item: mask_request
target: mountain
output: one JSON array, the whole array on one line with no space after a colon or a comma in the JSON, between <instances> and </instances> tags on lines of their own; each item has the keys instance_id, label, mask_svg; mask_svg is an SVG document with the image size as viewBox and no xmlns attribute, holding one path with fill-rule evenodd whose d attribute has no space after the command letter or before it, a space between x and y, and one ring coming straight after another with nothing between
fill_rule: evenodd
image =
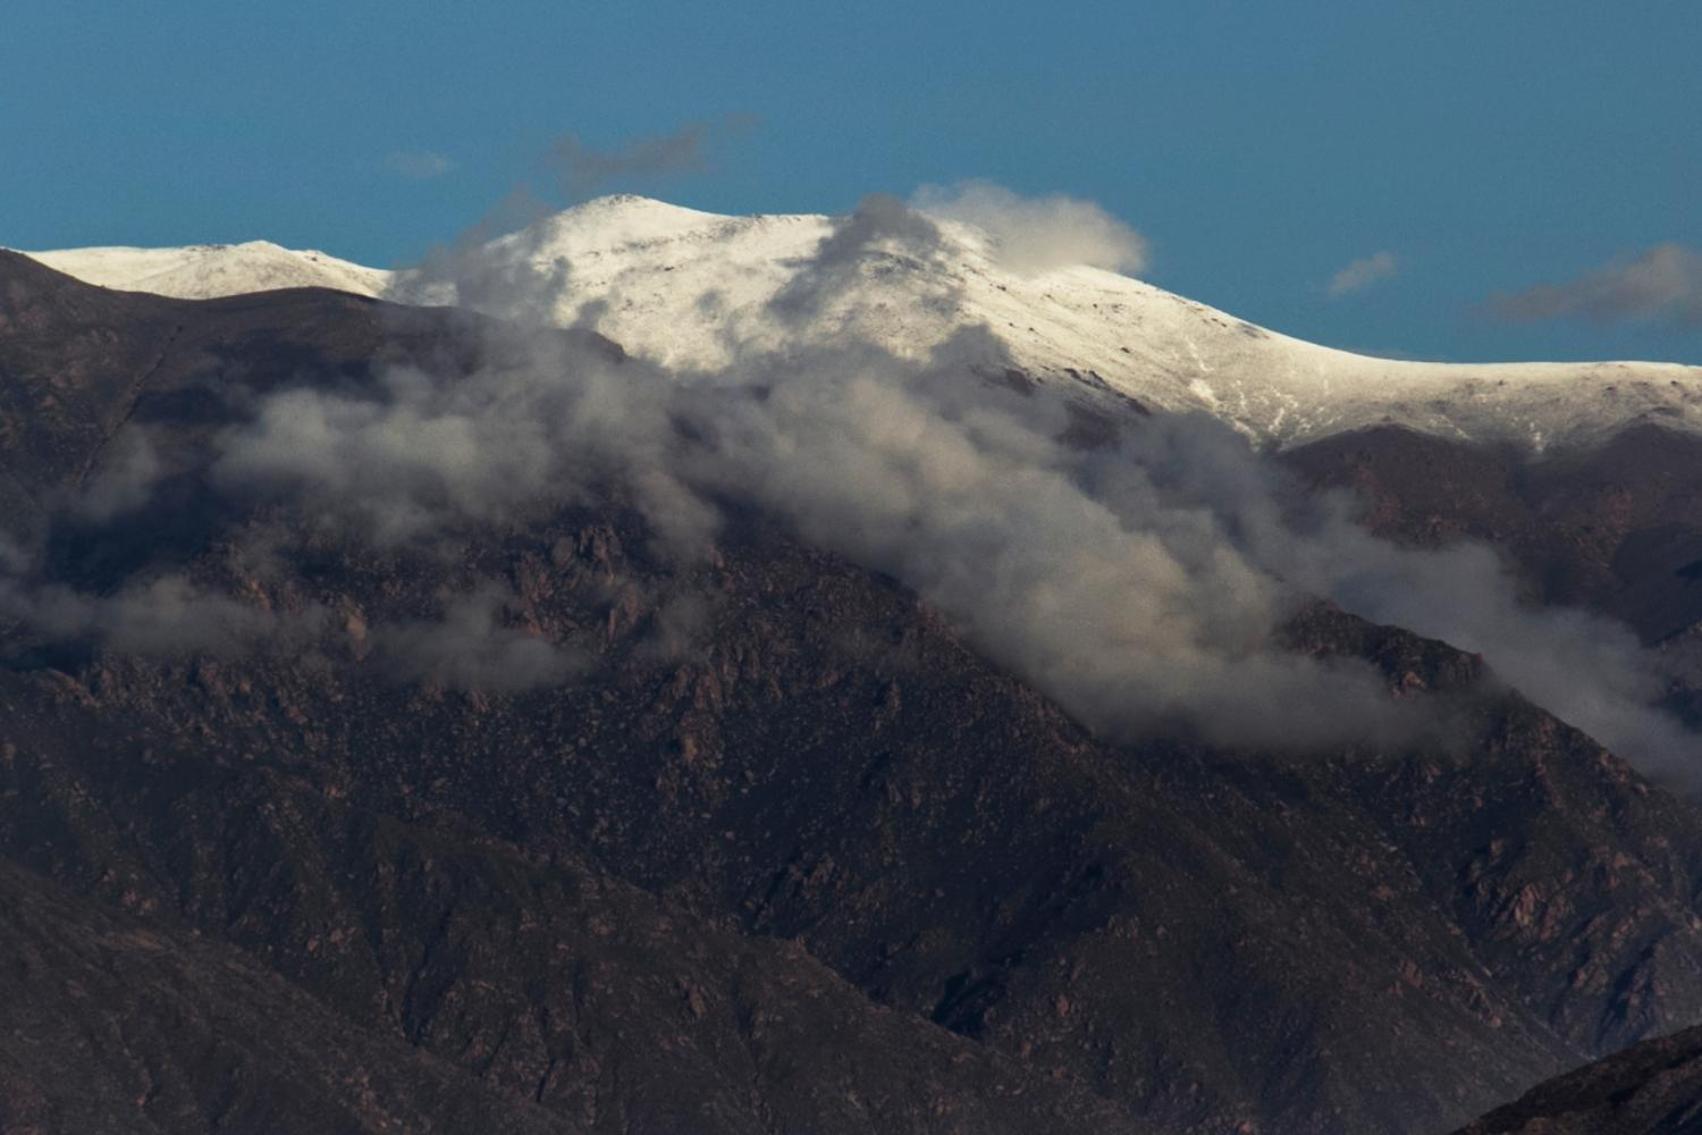
<instances>
[{"instance_id":1,"label":"mountain","mask_svg":"<svg viewBox=\"0 0 1702 1135\"><path fill-rule=\"evenodd\" d=\"M940 219L904 229L904 214L724 217L630 196L600 198L488 243L443 250L420 268L393 274L258 243L173 250L88 250L34 255L93 282L194 297L227 295L304 282L413 302L454 303L601 331L636 356L680 368L726 368L736 359L807 354L850 339L879 345L902 359L917 359L973 327L993 333L976 366L995 381L1062 391L1086 411L1076 434L1086 440L1106 437L1106 424L1158 409L1207 412L1284 454L1286 462L1318 488L1345 488L1365 502L1371 529L1409 544L1438 547L1463 537L1488 543L1514 566L1529 597L1547 604L1585 607L1623 621L1670 655L1673 673L1702 675L1702 534L1702 433L1697 430L1702 368L1642 363L1457 365L1383 360L1327 349L1268 331L1126 276L1078 265L1021 273L1002 264L998 240L973 226ZM1674 686L1673 704L1702 721L1702 692L1686 677ZM817 255L831 239L847 253L824 273ZM813 294L821 309L799 314Z\"/></svg>"},{"instance_id":2,"label":"mountain","mask_svg":"<svg viewBox=\"0 0 1702 1135\"><path fill-rule=\"evenodd\" d=\"M971 225L943 219L910 226L875 208L844 218L809 215L719 216L628 195L591 201L482 246L447 251L424 268L395 275L263 244L166 250L85 250L34 254L44 262L95 284L198 298L310 283L410 302L467 304L497 315L513 314L514 290L500 286L461 296L439 270L445 260L476 258L480 273L511 282L525 276L527 303L544 296L543 316L561 325L593 326L636 355L678 368L720 368L751 352L793 351L854 335L905 358L918 358L967 327L987 327L1019 381L1056 385L1098 408L1204 412L1219 417L1266 445L1292 446L1342 433L1389 425L1476 443L1506 442L1530 452L1597 441L1637 422L1702 430L1702 368L1658 363L1439 364L1374 358L1322 347L1275 333L1130 277L1078 264L1022 273L1004 263L998 239ZM863 237L828 281L811 276L819 248L837 233ZM808 302L813 291L823 303L806 317L787 317L787 301Z\"/></svg>"},{"instance_id":3,"label":"mountain","mask_svg":"<svg viewBox=\"0 0 1702 1135\"><path fill-rule=\"evenodd\" d=\"M633 485L593 482L532 512L492 510L389 542L337 527L325 499L243 488L222 448L280 396L313 393L353 420L408 395L395 376L434 375L452 395L511 351L514 329L469 314L307 289L194 302L92 288L22 257L0 254L0 491L7 501L9 581L27 601L0 606L0 891L26 916L8 928L15 1006L0 1036L9 1125L85 1130L90 1112L172 1133L315 1122L327 1130L391 1130L462 1091L435 1119L448 1131L485 1106L509 1128L572 1131L978 1131L1434 1132L1462 1122L1563 1068L1702 1019L1702 815L1448 645L1313 603L1282 627L1285 651L1364 663L1394 700L1460 721L1457 738L1335 745L1308 752L1210 744L1184 731L1121 739L1094 733L894 578L826 548L757 506L736 507L701 556L672 558ZM644 373L602 323L541 336L549 357L618 386ZM122 488L144 454L151 493L92 508L92 487Z\"/></svg>"},{"instance_id":4,"label":"mountain","mask_svg":"<svg viewBox=\"0 0 1702 1135\"><path fill-rule=\"evenodd\" d=\"M366 267L316 251L290 250L264 240L235 244L208 244L174 248L97 247L29 253L36 260L84 281L115 290L146 292L170 297L199 299L297 287L319 287L365 295L379 295L388 285L390 272Z\"/></svg>"},{"instance_id":5,"label":"mountain","mask_svg":"<svg viewBox=\"0 0 1702 1135\"><path fill-rule=\"evenodd\" d=\"M1625 1051L1539 1085L1513 1103L1460 1130L1456 1135L1675 1135L1702 1130L1702 1028L1696 1028L1641 1043Z\"/></svg>"}]
</instances>

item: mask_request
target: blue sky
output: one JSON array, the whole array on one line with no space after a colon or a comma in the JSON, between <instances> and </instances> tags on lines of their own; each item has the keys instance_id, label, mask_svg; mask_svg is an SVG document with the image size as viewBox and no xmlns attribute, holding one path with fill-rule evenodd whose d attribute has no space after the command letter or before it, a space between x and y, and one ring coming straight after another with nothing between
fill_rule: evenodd
<instances>
[{"instance_id":1,"label":"blue sky","mask_svg":"<svg viewBox=\"0 0 1702 1135\"><path fill-rule=\"evenodd\" d=\"M560 198L544 156L564 133L610 149L693 122L748 116L751 126L718 139L707 172L616 186L719 211L840 211L865 194L985 177L1023 193L1061 192L1093 199L1150 238L1154 282L1275 328L1339 346L1439 358L1636 357L1702 362L1702 323L1657 317L1606 322L1573 316L1514 323L1485 312L1487 297L1565 281L1665 242L1702 250L1702 5L1693 0L1472 0L1114 3L734 3L316 0L264 5L218 0L8 0L0 46L0 243L24 248L269 239L382 265L404 262L471 224L518 185ZM1392 254L1393 273L1340 296L1328 290L1339 269L1380 252ZM394 154L440 155L453 167L431 178L398 172Z\"/></svg>"}]
</instances>

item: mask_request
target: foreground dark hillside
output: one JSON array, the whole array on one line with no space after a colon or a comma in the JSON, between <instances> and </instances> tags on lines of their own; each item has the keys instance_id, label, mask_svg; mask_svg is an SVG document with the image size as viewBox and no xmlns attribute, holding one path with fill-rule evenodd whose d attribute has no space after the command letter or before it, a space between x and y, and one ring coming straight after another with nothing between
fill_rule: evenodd
<instances>
[{"instance_id":1,"label":"foreground dark hillside","mask_svg":"<svg viewBox=\"0 0 1702 1135\"><path fill-rule=\"evenodd\" d=\"M1513 1102L1463 1129L1455 1135L1677 1135L1702 1130L1702 1028L1694 1028L1644 1043L1540 1085Z\"/></svg>"},{"instance_id":2,"label":"foreground dark hillside","mask_svg":"<svg viewBox=\"0 0 1702 1135\"><path fill-rule=\"evenodd\" d=\"M477 1129L460 1116L513 1114L501 1127L601 1131L1440 1131L1587 1057L1702 1019L1701 822L1579 733L1494 685L1473 657L1320 607L1290 628L1296 649L1371 659L1401 695L1460 709L1471 739L1457 752L1342 752L1298 758L1209 749L1180 738L1113 747L965 647L950 627L892 582L805 546L757 515L735 522L707 559L665 561L621 495L389 549L324 530L287 501L233 498L207 471L211 441L265 389L292 383L365 384L380 358L456 373L480 341L458 317L307 291L192 304L90 290L14 257L0 259L0 472L17 539L40 549L27 585L108 597L170 571L287 629L259 643L124 644L20 621L5 631L0 690L0 844L20 911L6 972L30 974L3 1010L8 1129L83 1130L86 1113L163 1131L250 1130L258 1122L322 1130ZM150 502L112 515L65 507L123 459L125 426L147 425L169 472ZM402 666L382 630L428 627L469 596L490 596L471 636L497 669L470 675L431 649ZM564 644L559 673L536 689L490 680L530 644ZM474 1084L495 1103L438 1110L430 1093Z\"/></svg>"}]
</instances>

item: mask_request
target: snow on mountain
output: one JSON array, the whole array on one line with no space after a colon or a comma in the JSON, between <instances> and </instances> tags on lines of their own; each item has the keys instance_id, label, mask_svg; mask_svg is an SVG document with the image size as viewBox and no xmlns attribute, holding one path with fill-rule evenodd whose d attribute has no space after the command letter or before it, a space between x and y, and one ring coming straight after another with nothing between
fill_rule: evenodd
<instances>
[{"instance_id":1,"label":"snow on mountain","mask_svg":"<svg viewBox=\"0 0 1702 1135\"><path fill-rule=\"evenodd\" d=\"M36 260L86 282L118 290L146 292L178 298L199 299L286 288L318 286L367 295L382 294L392 273L342 260L314 250L295 251L262 240L238 244L216 244L169 248L98 247L27 253Z\"/></svg>"},{"instance_id":2,"label":"snow on mountain","mask_svg":"<svg viewBox=\"0 0 1702 1135\"><path fill-rule=\"evenodd\" d=\"M1512 441L1535 449L1589 441L1636 422L1654 421L1702 432L1702 367L1650 363L1439 364L1374 358L1326 348L1278 334L1130 277L1081 265L1025 275L1001 263L997 241L978 228L940 219L941 240L927 247L890 238L870 240L827 278L816 258L836 219L817 215L721 216L627 195L594 200L484 246L480 260L488 270L534 268L551 286L556 322L592 326L634 353L675 367L718 368L749 351L784 351L849 336L865 337L904 357L919 358L967 326L985 325L1027 377L1090 401L1214 413L1265 444L1290 445L1385 422L1467 439ZM388 274L328 257L258 244L155 251L105 249L35 254L45 262L89 281L178 295L210 295L311 282L411 302L456 303L454 290L414 273ZM467 300L503 315L502 291ZM809 284L808 310L785 302Z\"/></svg>"}]
</instances>

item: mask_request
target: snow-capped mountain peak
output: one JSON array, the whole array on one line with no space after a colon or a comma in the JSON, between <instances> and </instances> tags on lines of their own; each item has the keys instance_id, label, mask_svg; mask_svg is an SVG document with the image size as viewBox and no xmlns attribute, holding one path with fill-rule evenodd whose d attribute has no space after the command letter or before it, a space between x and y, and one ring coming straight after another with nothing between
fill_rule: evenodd
<instances>
[{"instance_id":1,"label":"snow-capped mountain peak","mask_svg":"<svg viewBox=\"0 0 1702 1135\"><path fill-rule=\"evenodd\" d=\"M1702 431L1702 368L1655 363L1440 364L1379 359L1326 348L1273 332L1128 276L1082 265L1023 272L1001 262L998 239L972 225L943 219L914 231L851 231L857 220L814 215L722 216L631 195L590 201L484 245L478 255L491 268L527 269L550 284L547 309L562 325L591 323L630 352L676 368L717 369L752 351L781 351L860 336L902 357L921 358L966 327L985 326L1027 378L1093 402L1212 413L1266 444L1287 445L1386 422L1464 439L1513 441L1534 448L1590 440L1642 420ZM385 273L327 256L257 243L177 249L86 249L32 255L89 282L186 297L315 284L410 302L447 303L462 299L429 273Z\"/></svg>"},{"instance_id":2,"label":"snow-capped mountain peak","mask_svg":"<svg viewBox=\"0 0 1702 1135\"><path fill-rule=\"evenodd\" d=\"M199 299L292 287L325 287L369 295L379 295L387 286L391 273L347 261L316 250L292 250L258 239L238 244L204 244L173 248L96 247L28 254L42 263L90 283L119 290L147 292L179 298Z\"/></svg>"}]
</instances>

